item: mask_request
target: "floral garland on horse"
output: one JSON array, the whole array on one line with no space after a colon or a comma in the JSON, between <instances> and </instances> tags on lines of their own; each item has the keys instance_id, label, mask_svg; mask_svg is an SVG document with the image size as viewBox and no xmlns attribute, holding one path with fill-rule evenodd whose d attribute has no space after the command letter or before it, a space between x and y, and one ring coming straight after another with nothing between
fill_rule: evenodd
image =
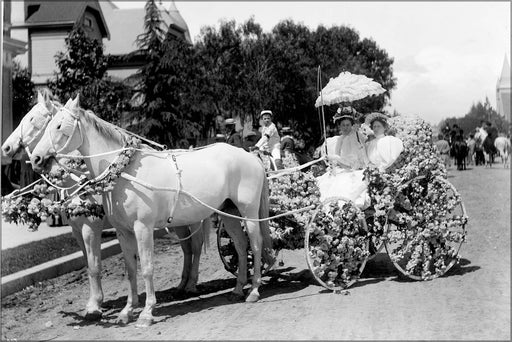
<instances>
[{"instance_id":1,"label":"floral garland on horse","mask_svg":"<svg viewBox=\"0 0 512 342\"><path fill-rule=\"evenodd\" d=\"M71 198L55 200L49 198L58 196L58 190L55 186L60 187L71 178L71 174L73 170L85 173L86 167L83 158L79 156L66 158L60 161L59 165L43 176L54 186L44 183L35 185L31 191L20 195L15 193L2 197L2 215L7 223L26 224L31 231L37 230L42 221L46 220L50 215L64 215L68 217L89 216L102 218L105 213L101 204L87 200L86 196L95 194L100 195L113 189L114 184L130 161L132 157L140 146L141 141L134 137L130 137L124 150L120 152L116 159L109 167L105 177L96 181L88 179L84 176L80 177L80 181L76 185L83 185L83 191L77 196L81 199L78 203L70 202Z\"/></svg>"}]
</instances>

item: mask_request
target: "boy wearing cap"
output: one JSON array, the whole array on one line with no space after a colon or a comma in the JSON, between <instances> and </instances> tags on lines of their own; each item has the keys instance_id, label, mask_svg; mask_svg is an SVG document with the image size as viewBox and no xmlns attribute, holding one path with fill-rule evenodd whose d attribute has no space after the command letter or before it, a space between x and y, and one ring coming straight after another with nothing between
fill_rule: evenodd
<instances>
[{"instance_id":1,"label":"boy wearing cap","mask_svg":"<svg viewBox=\"0 0 512 342\"><path fill-rule=\"evenodd\" d=\"M271 153L272 156L278 169L282 169L281 153L280 148L280 137L277 129L275 125L272 121L272 117L273 113L269 110L263 110L260 114L260 119L262 120L263 124L261 128L261 132L262 136L255 146L258 149Z\"/></svg>"}]
</instances>

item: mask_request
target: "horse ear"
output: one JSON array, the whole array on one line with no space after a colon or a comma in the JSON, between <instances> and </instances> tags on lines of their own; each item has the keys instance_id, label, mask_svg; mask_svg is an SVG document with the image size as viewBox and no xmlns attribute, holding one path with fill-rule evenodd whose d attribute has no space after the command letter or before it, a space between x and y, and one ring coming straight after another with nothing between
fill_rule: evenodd
<instances>
[{"instance_id":1,"label":"horse ear","mask_svg":"<svg viewBox=\"0 0 512 342\"><path fill-rule=\"evenodd\" d=\"M70 104L69 109L75 109L79 107L79 96L77 93L77 97L76 95L75 99L71 100Z\"/></svg>"},{"instance_id":2,"label":"horse ear","mask_svg":"<svg viewBox=\"0 0 512 342\"><path fill-rule=\"evenodd\" d=\"M45 101L43 96L41 92L38 89L37 94L37 102L40 103L44 103Z\"/></svg>"},{"instance_id":3,"label":"horse ear","mask_svg":"<svg viewBox=\"0 0 512 342\"><path fill-rule=\"evenodd\" d=\"M64 106L64 107L69 109L71 106L73 102L73 99L72 98L68 99L68 100Z\"/></svg>"}]
</instances>

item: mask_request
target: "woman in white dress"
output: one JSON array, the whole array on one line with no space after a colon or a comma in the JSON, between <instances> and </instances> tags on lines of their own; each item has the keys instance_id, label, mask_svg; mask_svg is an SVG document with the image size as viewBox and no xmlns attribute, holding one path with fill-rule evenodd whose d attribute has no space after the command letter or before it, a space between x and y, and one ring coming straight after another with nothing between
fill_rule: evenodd
<instances>
[{"instance_id":1,"label":"woman in white dress","mask_svg":"<svg viewBox=\"0 0 512 342\"><path fill-rule=\"evenodd\" d=\"M349 107L345 107L339 110L334 117L334 123L339 122L340 135L330 139L328 144L334 147L326 157L329 164L329 170L323 175L317 178L318 185L321 193L320 200L323 201L333 197L341 197L345 199L353 201L358 207L364 207L369 203L369 199L366 193L366 184L363 180L363 170L368 164L368 160L365 148L365 136L359 132L354 127L356 111Z\"/></svg>"},{"instance_id":2,"label":"woman in white dress","mask_svg":"<svg viewBox=\"0 0 512 342\"><path fill-rule=\"evenodd\" d=\"M385 135L388 128L387 117L380 113L371 113L366 117L365 122L370 126L376 138L367 143L367 155L371 166L376 167L382 172L387 168L393 164L403 150L404 149L403 142L397 137Z\"/></svg>"},{"instance_id":3,"label":"woman in white dress","mask_svg":"<svg viewBox=\"0 0 512 342\"><path fill-rule=\"evenodd\" d=\"M354 118L349 115L343 115L335 116L335 121L340 119L340 127L341 135L337 137L334 154L326 155L331 167L329 172L317 178L322 201L332 197L340 197L353 201L360 209L366 209L370 204L370 199L367 190L367 182L363 180L363 170L366 166L377 167L382 172L395 161L403 150L403 144L401 140L395 137L385 135L388 128L387 117L380 113L370 113L365 121L373 131L375 138L366 144L366 149L363 140L362 135L353 129Z\"/></svg>"}]
</instances>

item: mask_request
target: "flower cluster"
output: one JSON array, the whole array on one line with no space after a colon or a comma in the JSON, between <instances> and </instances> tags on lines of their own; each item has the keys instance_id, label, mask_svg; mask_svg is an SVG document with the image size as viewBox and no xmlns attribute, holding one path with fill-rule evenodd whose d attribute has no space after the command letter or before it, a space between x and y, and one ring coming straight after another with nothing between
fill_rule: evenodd
<instances>
[{"instance_id":1,"label":"flower cluster","mask_svg":"<svg viewBox=\"0 0 512 342\"><path fill-rule=\"evenodd\" d=\"M332 201L317 211L311 224L310 231L308 255L314 276L329 288L334 288L338 287L345 288L358 278L362 270L362 266L369 254L368 249L368 236L364 219L364 214L354 205L350 202L341 204L337 201Z\"/></svg>"},{"instance_id":2,"label":"flower cluster","mask_svg":"<svg viewBox=\"0 0 512 342\"><path fill-rule=\"evenodd\" d=\"M85 190L91 194L96 194L100 195L106 192L113 190L114 184L117 179L128 165L131 161L131 159L136 152L139 147L141 142L140 139L133 137L129 137L127 142L125 146L127 149L122 151L117 157L115 161L111 163L108 170L107 175L102 179L85 187Z\"/></svg>"},{"instance_id":3,"label":"flower cluster","mask_svg":"<svg viewBox=\"0 0 512 342\"><path fill-rule=\"evenodd\" d=\"M50 215L66 215L68 218L82 215L102 218L104 214L103 206L94 202L82 199L77 203L69 203L63 200L53 200L58 197L55 187L45 184L36 184L33 188L31 192L20 196L7 196L2 198L2 214L6 222L12 222L18 224L26 224L33 231L37 230L41 222L46 220ZM122 152L114 163L110 167L107 176L102 180L95 184L86 186L85 190L90 193L100 193L112 189L114 182L129 163L131 158L135 152L135 148L131 148ZM60 165L51 169L46 175L51 183L60 186L69 184L70 180L70 170L76 170L85 171L86 167L83 159L78 156L75 158L62 160ZM141 142L137 139L131 139L127 145L131 147L138 147Z\"/></svg>"},{"instance_id":4,"label":"flower cluster","mask_svg":"<svg viewBox=\"0 0 512 342\"><path fill-rule=\"evenodd\" d=\"M444 273L448 265L459 257L454 245L464 241L467 216L454 214L461 206L461 197L446 180L446 170L443 163L436 154L432 141L432 131L429 124L418 118L398 117L389 119L390 129L394 135L402 140L404 144L403 152L393 165L384 172L374 168L367 168L364 173L369 185L368 190L371 200L371 210L374 218L369 225L370 232L376 237L387 241L393 248L388 252L392 260L407 274L422 279L429 279Z\"/></svg>"},{"instance_id":5,"label":"flower cluster","mask_svg":"<svg viewBox=\"0 0 512 342\"><path fill-rule=\"evenodd\" d=\"M270 205L270 216L274 216L310 206L318 207L320 204L320 193L316 181L311 172L306 172L296 171L296 172L275 178L269 181L270 193L269 199ZM311 219L314 210L311 209L274 219L270 221L270 227L275 249L298 249L304 247L305 228Z\"/></svg>"},{"instance_id":6,"label":"flower cluster","mask_svg":"<svg viewBox=\"0 0 512 342\"><path fill-rule=\"evenodd\" d=\"M49 171L44 174L52 184L59 186L64 186L65 181L69 179L71 170L77 170L83 173L87 171L87 167L83 158L78 157L73 159L64 158L60 160L58 164Z\"/></svg>"}]
</instances>

